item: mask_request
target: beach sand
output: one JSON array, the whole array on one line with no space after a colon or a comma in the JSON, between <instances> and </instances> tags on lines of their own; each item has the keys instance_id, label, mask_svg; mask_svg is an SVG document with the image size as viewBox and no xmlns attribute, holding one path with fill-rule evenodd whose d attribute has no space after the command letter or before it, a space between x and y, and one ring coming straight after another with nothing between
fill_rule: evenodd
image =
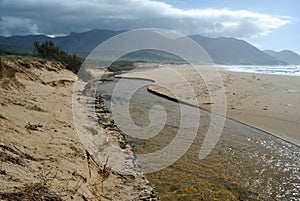
<instances>
[{"instance_id":1,"label":"beach sand","mask_svg":"<svg viewBox=\"0 0 300 201\"><path fill-rule=\"evenodd\" d=\"M198 105L201 108L210 111L214 108L214 112L224 115L223 107L226 101L226 116L230 118L259 129L263 130L285 140L300 146L300 84L300 76L295 76L273 75L225 71L219 67L217 72L206 67L199 67L197 71L191 67L186 65L160 65L159 68L133 72L121 75L121 77L139 78L143 78L155 81L155 84L149 86L149 90L166 96L175 98L194 105ZM157 64L137 64L137 69L148 65L152 67ZM219 83L216 74L220 75L223 87ZM190 93L192 87L194 95ZM188 84L184 81L188 79ZM195 100L199 101L196 104Z\"/></svg>"},{"instance_id":2,"label":"beach sand","mask_svg":"<svg viewBox=\"0 0 300 201\"><path fill-rule=\"evenodd\" d=\"M91 157L86 154L86 149L78 137L74 123L72 111L72 92L77 76L59 62L46 60L33 57L7 56L0 56L0 63L0 184L0 200L14 200L18 199L35 200L124 200L137 200L150 197L154 200L153 189L142 173L135 173L132 169L132 175L126 175L110 169L111 159L118 157L111 153L105 169L105 163L94 163ZM123 136L117 131L111 131L100 126L98 131L85 127L86 136L92 136L99 131L101 136L106 140L98 144L99 150L114 147L126 153L128 163L133 163L134 157L131 148L124 141L122 149L119 144ZM29 121L31 125L38 124L43 126L36 129L25 129ZM107 125L111 120L110 114L106 113L106 120L100 120L101 123ZM104 161L108 158L99 151L99 155ZM91 103L91 107L95 107L95 97ZM105 105L100 105L99 110L105 110ZM106 146L102 146L104 142Z\"/></svg>"}]
</instances>

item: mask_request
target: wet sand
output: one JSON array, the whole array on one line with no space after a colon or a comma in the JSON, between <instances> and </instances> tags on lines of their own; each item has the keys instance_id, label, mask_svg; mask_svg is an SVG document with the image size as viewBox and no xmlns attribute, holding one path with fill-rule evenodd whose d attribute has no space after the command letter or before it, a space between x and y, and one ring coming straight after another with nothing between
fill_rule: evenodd
<instances>
[{"instance_id":1,"label":"wet sand","mask_svg":"<svg viewBox=\"0 0 300 201\"><path fill-rule=\"evenodd\" d=\"M262 130L299 146L300 144L300 84L300 76L295 76L273 75L235 72L230 72L219 68L218 72L221 77L224 88L217 83L215 84L215 72L205 67L201 67L198 72L190 66L184 65L160 65L159 68L127 73L121 77L142 78L154 80L155 84L148 86L150 90L160 94L175 98L191 104L195 105L195 101L189 92L191 87L198 102L199 107L206 110L211 111L213 107L217 108L215 113L220 113L218 108L223 106L219 102L225 101L221 99L215 99L215 97L226 95L226 116L232 119ZM139 64L138 68L143 65L156 65L154 64ZM172 72L165 67L172 67ZM204 78L200 78L199 71ZM187 85L184 80L189 80ZM173 74L175 69L177 75Z\"/></svg>"}]
</instances>

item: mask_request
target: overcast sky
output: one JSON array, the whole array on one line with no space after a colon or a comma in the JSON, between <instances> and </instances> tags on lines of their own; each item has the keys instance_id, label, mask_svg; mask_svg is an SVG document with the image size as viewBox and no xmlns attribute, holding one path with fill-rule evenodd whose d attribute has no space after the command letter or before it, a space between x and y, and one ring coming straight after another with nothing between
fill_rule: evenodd
<instances>
[{"instance_id":1,"label":"overcast sky","mask_svg":"<svg viewBox=\"0 0 300 201\"><path fill-rule=\"evenodd\" d=\"M277 50L290 49L300 53L300 38L299 34L300 28L300 4L298 0L220 0L110 0L0 0L0 35L4 36L36 34L57 35L69 34L71 32L81 32L97 28L101 29L124 30L139 28L162 28L174 30L187 35L196 34L212 37L224 36L243 39L251 43L261 49L270 49Z\"/></svg>"}]
</instances>

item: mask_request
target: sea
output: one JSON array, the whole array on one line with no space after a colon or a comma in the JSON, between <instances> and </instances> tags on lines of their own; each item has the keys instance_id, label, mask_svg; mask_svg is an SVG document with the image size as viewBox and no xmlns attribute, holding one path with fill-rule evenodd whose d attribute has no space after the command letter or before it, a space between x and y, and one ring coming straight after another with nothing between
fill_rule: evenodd
<instances>
[{"instance_id":1,"label":"sea","mask_svg":"<svg viewBox=\"0 0 300 201\"><path fill-rule=\"evenodd\" d=\"M256 65L218 65L218 67L223 68L226 70L236 72L247 72L251 73L270 74L282 75L293 76L300 76L300 65L279 66L274 66Z\"/></svg>"}]
</instances>

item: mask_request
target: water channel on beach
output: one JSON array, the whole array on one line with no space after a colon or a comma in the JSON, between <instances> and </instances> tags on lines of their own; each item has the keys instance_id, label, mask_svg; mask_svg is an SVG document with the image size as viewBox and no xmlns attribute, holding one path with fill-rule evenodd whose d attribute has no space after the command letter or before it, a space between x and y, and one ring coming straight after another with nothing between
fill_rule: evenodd
<instances>
[{"instance_id":1,"label":"water channel on beach","mask_svg":"<svg viewBox=\"0 0 300 201\"><path fill-rule=\"evenodd\" d=\"M198 130L197 135L188 151L177 161L170 166L162 170L152 173L146 175L150 182L154 184L162 200L281 200L300 200L300 148L290 143L284 141L264 132L232 120L226 119L225 125L220 140L209 156L202 160L199 159L199 151L208 129L210 121L210 113L200 110L201 118ZM157 105L162 106L166 112L167 118L164 128L155 137L148 139L137 139L130 137L127 138L134 149L135 153L143 154L153 152L161 149L170 143L176 135L180 124L181 114L179 103L171 101L148 92L146 85L137 90L131 98L129 105L130 116L137 126L144 127L150 124L149 113L150 109ZM120 92L119 97L111 97L112 92L118 80L114 80L100 84L97 91L103 95L109 108L112 101L121 105L125 103ZM150 81L126 79L126 84L152 84ZM199 110L199 108L191 107L192 110ZM193 118L187 115L183 118Z\"/></svg>"}]
</instances>

